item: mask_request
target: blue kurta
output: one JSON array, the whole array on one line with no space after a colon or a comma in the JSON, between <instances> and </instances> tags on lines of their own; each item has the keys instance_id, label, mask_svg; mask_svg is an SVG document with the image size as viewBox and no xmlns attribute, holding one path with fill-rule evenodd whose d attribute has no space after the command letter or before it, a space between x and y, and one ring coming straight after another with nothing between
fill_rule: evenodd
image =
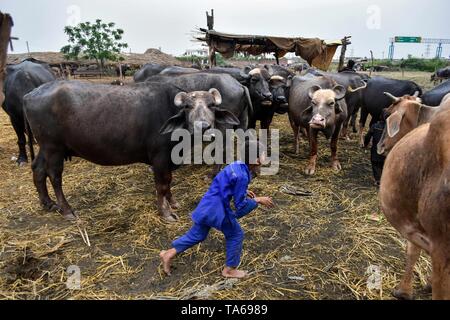
<instances>
[{"instance_id":1,"label":"blue kurta","mask_svg":"<svg viewBox=\"0 0 450 320\"><path fill-rule=\"evenodd\" d=\"M192 218L194 222L210 226L220 230L225 217L238 219L246 215L258 206L256 201L247 197L247 192L248 186L251 181L251 175L248 166L244 163L240 161L236 161L225 167L214 179L209 189L204 196L197 207L192 214ZM232 197L234 200L235 211L232 210L230 204Z\"/></svg>"},{"instance_id":2,"label":"blue kurta","mask_svg":"<svg viewBox=\"0 0 450 320\"><path fill-rule=\"evenodd\" d=\"M237 267L240 262L240 258L244 234L237 220L250 212L257 207L256 201L247 197L247 189L251 179L251 175L248 166L242 162L236 161L223 169L214 179L210 187L192 214L193 226L187 233L173 242L173 246L178 253L182 252L204 240L207 236L211 227L213 227L223 232L226 240L226 265L229 267ZM230 204L232 197L234 201L235 211L231 208Z\"/></svg>"}]
</instances>

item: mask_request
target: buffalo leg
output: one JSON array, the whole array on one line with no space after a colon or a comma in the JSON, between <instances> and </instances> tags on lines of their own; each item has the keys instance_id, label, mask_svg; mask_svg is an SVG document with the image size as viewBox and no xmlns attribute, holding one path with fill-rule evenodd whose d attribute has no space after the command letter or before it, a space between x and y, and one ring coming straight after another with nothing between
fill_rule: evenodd
<instances>
[{"instance_id":1,"label":"buffalo leg","mask_svg":"<svg viewBox=\"0 0 450 320\"><path fill-rule=\"evenodd\" d=\"M163 168L155 164L154 168L155 178L155 182L157 194L157 204L158 210L160 214L166 221L170 222L174 222L178 220L178 216L172 212L170 204L170 200L174 201L173 200L170 189L170 183L172 179L172 175L169 168Z\"/></svg>"},{"instance_id":2,"label":"buffalo leg","mask_svg":"<svg viewBox=\"0 0 450 320\"><path fill-rule=\"evenodd\" d=\"M317 157L317 148L318 150L317 141L317 137L318 131L316 130L309 129L308 134L309 138L310 150L309 164L305 170L305 174L309 175L313 175L315 172Z\"/></svg>"},{"instance_id":3,"label":"buffalo leg","mask_svg":"<svg viewBox=\"0 0 450 320\"><path fill-rule=\"evenodd\" d=\"M46 181L47 177L46 166L45 160L42 152L39 152L37 156L32 165L33 175L33 180L39 195L40 203L44 210L49 211L56 211L59 209L57 205L49 196Z\"/></svg>"},{"instance_id":4,"label":"buffalo leg","mask_svg":"<svg viewBox=\"0 0 450 320\"><path fill-rule=\"evenodd\" d=\"M353 133L357 133L358 132L356 126L356 121L358 112L360 108L361 107L356 107L351 116L351 120L350 123L352 127L353 131Z\"/></svg>"},{"instance_id":5,"label":"buffalo leg","mask_svg":"<svg viewBox=\"0 0 450 320\"><path fill-rule=\"evenodd\" d=\"M330 147L331 151L331 167L335 170L341 170L342 168L337 156L337 147L339 136L339 127L338 125L331 139Z\"/></svg>"},{"instance_id":6,"label":"buffalo leg","mask_svg":"<svg viewBox=\"0 0 450 320\"><path fill-rule=\"evenodd\" d=\"M17 162L20 166L28 162L28 160L26 150L26 142L25 129L23 120L19 121L15 118L11 117L11 122L18 138L19 155L18 156Z\"/></svg>"},{"instance_id":7,"label":"buffalo leg","mask_svg":"<svg viewBox=\"0 0 450 320\"><path fill-rule=\"evenodd\" d=\"M170 187L172 182L172 177L173 179L171 172L168 177L168 183L169 187L166 194L167 194L166 197L167 200L172 209L177 209L179 208L179 204L175 199L172 194L171 189Z\"/></svg>"},{"instance_id":8,"label":"buffalo leg","mask_svg":"<svg viewBox=\"0 0 450 320\"><path fill-rule=\"evenodd\" d=\"M350 140L349 136L348 135L348 118L343 124L343 126L341 132L341 138L345 140Z\"/></svg>"},{"instance_id":9,"label":"buffalo leg","mask_svg":"<svg viewBox=\"0 0 450 320\"><path fill-rule=\"evenodd\" d=\"M413 296L413 289L412 285L413 277L414 267L419 257L422 249L409 241L407 242L406 257L406 266L404 274L400 283L396 289L394 290L393 294L396 298L401 299L410 300Z\"/></svg>"},{"instance_id":10,"label":"buffalo leg","mask_svg":"<svg viewBox=\"0 0 450 320\"><path fill-rule=\"evenodd\" d=\"M368 115L367 111L364 110L364 108L361 108L361 113L360 122L359 134L360 146L363 147L364 147L364 130L365 124L367 120Z\"/></svg>"},{"instance_id":11,"label":"buffalo leg","mask_svg":"<svg viewBox=\"0 0 450 320\"><path fill-rule=\"evenodd\" d=\"M293 131L294 137L294 151L296 155L299 154L299 126L298 126L292 121L290 121L291 127Z\"/></svg>"},{"instance_id":12,"label":"buffalo leg","mask_svg":"<svg viewBox=\"0 0 450 320\"><path fill-rule=\"evenodd\" d=\"M71 220L77 218L72 209L68 203L64 195L62 188L62 175L64 167L64 154L61 152L55 152L53 153L47 153L45 158L47 163L47 173L49 177L55 193L60 211L64 218Z\"/></svg>"}]
</instances>

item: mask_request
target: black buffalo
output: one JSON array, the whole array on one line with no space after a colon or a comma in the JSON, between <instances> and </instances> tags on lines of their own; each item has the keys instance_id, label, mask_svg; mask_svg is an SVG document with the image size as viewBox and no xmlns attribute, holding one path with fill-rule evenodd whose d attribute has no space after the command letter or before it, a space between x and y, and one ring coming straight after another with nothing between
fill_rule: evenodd
<instances>
[{"instance_id":1,"label":"black buffalo","mask_svg":"<svg viewBox=\"0 0 450 320\"><path fill-rule=\"evenodd\" d=\"M147 80L150 77L158 74L166 68L168 67L159 64L149 63L147 64L146 64L139 70L134 74L133 78L135 82L143 82Z\"/></svg>"},{"instance_id":2,"label":"black buffalo","mask_svg":"<svg viewBox=\"0 0 450 320\"><path fill-rule=\"evenodd\" d=\"M331 165L333 169L340 170L341 166L337 156L337 145L340 131L343 122L347 116L347 109L344 97L346 93L346 89L342 86L336 83L333 79L325 77L294 77L291 89L289 101L289 119L294 135L295 153L299 153L299 133L300 129L304 129L307 133L310 145L310 151L309 164L305 171L306 174L310 175L314 174L317 160L317 136L319 131L324 133L327 139L331 138Z\"/></svg>"},{"instance_id":3,"label":"black buffalo","mask_svg":"<svg viewBox=\"0 0 450 320\"><path fill-rule=\"evenodd\" d=\"M17 135L18 139L19 153L17 162L20 166L28 161L26 149L26 138L25 134L26 130L23 113L23 96L45 83L56 80L56 77L50 68L47 64L25 61L19 64L7 67L7 75L4 83L5 101L3 105L3 108L10 118L13 127ZM31 136L28 140L32 140Z\"/></svg>"},{"instance_id":4,"label":"black buffalo","mask_svg":"<svg viewBox=\"0 0 450 320\"><path fill-rule=\"evenodd\" d=\"M360 108L363 102L363 91L362 89L366 87L366 81L370 80L367 75L354 72L355 71L342 71L338 73L324 72L313 69L309 69L307 74L312 74L318 76L325 76L332 79L342 86L347 89L345 98L347 106L347 117L344 122L341 134L343 137L348 139L348 125L351 119L351 124L355 133L356 131L356 115Z\"/></svg>"},{"instance_id":5,"label":"black buffalo","mask_svg":"<svg viewBox=\"0 0 450 320\"><path fill-rule=\"evenodd\" d=\"M450 78L450 66L437 70L435 73L432 74L430 81L435 82L439 81L441 82L445 79L446 79Z\"/></svg>"},{"instance_id":6,"label":"black buffalo","mask_svg":"<svg viewBox=\"0 0 450 320\"><path fill-rule=\"evenodd\" d=\"M250 129L256 127L256 121L264 118L261 116L266 109L271 108L272 102L272 94L269 85L270 76L267 70L263 68L246 68L243 70L236 68L229 68L217 67L200 71L191 68L175 67L169 67L158 74L150 76L144 80L151 81L155 77L162 75L175 77L184 75L207 74L226 74L232 77L248 88L253 108L252 107L253 114L250 115L249 124Z\"/></svg>"},{"instance_id":7,"label":"black buffalo","mask_svg":"<svg viewBox=\"0 0 450 320\"><path fill-rule=\"evenodd\" d=\"M171 193L170 186L172 178L172 172L176 167L171 158L171 150L175 143L171 141L170 133L178 128L188 128L191 132L196 122L206 127L215 127L218 123L227 126L237 126L240 120L231 112L222 106L226 105L224 98L228 90L232 92L244 91L239 83L232 87L232 81L224 81L222 77L215 77L209 74L203 82L208 89L215 86L226 89L223 96L215 89L185 93L172 83L173 78L163 77L156 82L148 82L119 87L70 81L53 82L44 85L28 94L24 99L24 111L32 131L41 148L32 166L34 182L38 192L41 204L47 210L58 210L67 218L73 218L74 214L62 191L62 175L64 160L73 157L80 157L100 165L116 166L137 163L146 163L153 167L156 185L158 210L165 220L174 221L178 217L171 211L177 205ZM49 198L46 183L46 177L50 178L57 200L57 204Z\"/></svg>"},{"instance_id":8,"label":"black buffalo","mask_svg":"<svg viewBox=\"0 0 450 320\"><path fill-rule=\"evenodd\" d=\"M395 96L400 97L404 95L417 96L422 96L422 88L413 81L392 79L378 76L379 77L374 77L367 81L367 86L362 89L363 100L361 108L360 127L359 134L360 132L360 145L364 147L363 131L368 115L371 115L371 120L370 125L379 120L383 110L392 104L392 100L383 93L388 92Z\"/></svg>"},{"instance_id":9,"label":"black buffalo","mask_svg":"<svg viewBox=\"0 0 450 320\"><path fill-rule=\"evenodd\" d=\"M447 81L440 84L429 91L425 92L422 96L422 101L425 105L432 106L439 106L443 98L446 94L450 93L450 80L447 80Z\"/></svg>"}]
</instances>

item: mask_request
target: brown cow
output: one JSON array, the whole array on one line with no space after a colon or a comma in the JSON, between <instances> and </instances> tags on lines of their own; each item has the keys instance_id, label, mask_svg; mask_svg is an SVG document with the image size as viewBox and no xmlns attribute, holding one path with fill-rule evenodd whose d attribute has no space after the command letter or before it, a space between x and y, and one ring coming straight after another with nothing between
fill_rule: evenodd
<instances>
[{"instance_id":1,"label":"brown cow","mask_svg":"<svg viewBox=\"0 0 450 320\"><path fill-rule=\"evenodd\" d=\"M13 20L9 14L5 14L0 11L0 107L3 103L5 98L3 91L3 85L5 78L5 74L7 54L7 50L10 39L11 31L13 24Z\"/></svg>"},{"instance_id":2,"label":"brown cow","mask_svg":"<svg viewBox=\"0 0 450 320\"><path fill-rule=\"evenodd\" d=\"M450 94L448 94L443 98L440 106L436 107L432 107L422 104L420 98L416 98L415 96L409 96L407 95L400 98L392 96L389 92L384 94L393 100L393 104L385 110L389 115L385 129L377 147L378 149L378 153L381 154L389 152L396 143L408 133L422 124L429 123L434 116L440 111L447 108L450 108Z\"/></svg>"},{"instance_id":3,"label":"brown cow","mask_svg":"<svg viewBox=\"0 0 450 320\"><path fill-rule=\"evenodd\" d=\"M407 299L412 298L412 279L414 266L420 255L421 250L425 250L431 256L432 264L432 277L431 282L433 299L450 299L450 107L450 99L447 99L445 108L441 105L441 110L432 118L431 122L420 126L405 135L392 149L389 153L386 160L380 186L380 200L382 209L387 219L401 235L407 239L407 256L405 273L399 285L393 294L398 298ZM389 122L391 135L396 132L401 133L406 121L402 121L396 125ZM402 99L399 104L412 103Z\"/></svg>"}]
</instances>

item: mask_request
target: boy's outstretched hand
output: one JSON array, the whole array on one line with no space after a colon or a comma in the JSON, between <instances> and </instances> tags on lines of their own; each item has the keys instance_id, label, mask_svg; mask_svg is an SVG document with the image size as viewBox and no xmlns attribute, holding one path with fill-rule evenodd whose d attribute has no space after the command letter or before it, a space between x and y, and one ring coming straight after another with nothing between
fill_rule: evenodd
<instances>
[{"instance_id":1,"label":"boy's outstretched hand","mask_svg":"<svg viewBox=\"0 0 450 320\"><path fill-rule=\"evenodd\" d=\"M247 196L251 198L251 199L255 199L256 198L256 194L253 192L249 190L247 192Z\"/></svg>"},{"instance_id":2,"label":"boy's outstretched hand","mask_svg":"<svg viewBox=\"0 0 450 320\"><path fill-rule=\"evenodd\" d=\"M254 200L259 204L260 204L269 208L272 208L274 205L273 201L271 197L256 197Z\"/></svg>"}]
</instances>

